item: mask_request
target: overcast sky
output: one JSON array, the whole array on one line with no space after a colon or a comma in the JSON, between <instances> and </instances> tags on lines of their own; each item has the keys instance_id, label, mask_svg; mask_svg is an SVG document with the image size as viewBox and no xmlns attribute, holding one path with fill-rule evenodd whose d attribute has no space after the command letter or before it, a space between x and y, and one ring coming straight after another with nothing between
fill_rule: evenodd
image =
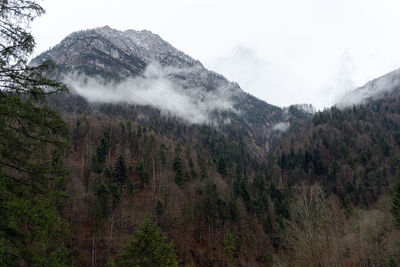
<instances>
[{"instance_id":1,"label":"overcast sky","mask_svg":"<svg viewBox=\"0 0 400 267\"><path fill-rule=\"evenodd\" d=\"M282 106L298 103L311 103L319 108L333 104L336 98L344 92L362 85L368 81L400 67L400 36L399 32L400 20L400 1L396 0L300 0L162 0L115 0L111 1L99 0L44 0L41 4L46 10L46 14L34 21L31 28L37 43L36 54L44 51L60 42L65 36L74 31L107 25L120 30L132 29L139 30L146 29L158 34L172 45L199 60L208 68L220 73L241 85L242 89L270 103Z\"/></svg>"}]
</instances>

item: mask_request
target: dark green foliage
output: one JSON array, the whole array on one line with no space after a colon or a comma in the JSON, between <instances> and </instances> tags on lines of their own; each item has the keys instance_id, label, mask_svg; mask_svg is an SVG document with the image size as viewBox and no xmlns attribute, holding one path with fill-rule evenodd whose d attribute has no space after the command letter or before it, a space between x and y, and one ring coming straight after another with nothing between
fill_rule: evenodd
<instances>
[{"instance_id":1,"label":"dark green foliage","mask_svg":"<svg viewBox=\"0 0 400 267\"><path fill-rule=\"evenodd\" d=\"M227 174L226 164L223 158L220 158L218 162L218 171L224 178Z\"/></svg>"},{"instance_id":2,"label":"dark green foliage","mask_svg":"<svg viewBox=\"0 0 400 267\"><path fill-rule=\"evenodd\" d=\"M162 235L160 229L151 221L150 217L147 217L133 234L133 237L128 240L121 253L117 257L115 261L115 266L138 266L142 267L159 266L178 266L177 259L174 250L172 242L168 243L166 237Z\"/></svg>"},{"instance_id":3,"label":"dark green foliage","mask_svg":"<svg viewBox=\"0 0 400 267\"><path fill-rule=\"evenodd\" d=\"M237 203L236 198L232 198L228 203L229 215L231 220L235 221L237 220L239 215Z\"/></svg>"},{"instance_id":4,"label":"dark green foliage","mask_svg":"<svg viewBox=\"0 0 400 267\"><path fill-rule=\"evenodd\" d=\"M96 220L100 221L101 222L106 221L110 213L110 192L107 186L103 183L96 188L96 192L95 193L98 201L96 206L95 207L95 214Z\"/></svg>"},{"instance_id":5,"label":"dark green foliage","mask_svg":"<svg viewBox=\"0 0 400 267\"><path fill-rule=\"evenodd\" d=\"M393 189L392 201L391 212L393 216L396 227L400 228L400 165L398 171L397 181L394 186Z\"/></svg>"},{"instance_id":6,"label":"dark green foliage","mask_svg":"<svg viewBox=\"0 0 400 267\"><path fill-rule=\"evenodd\" d=\"M366 207L373 204L381 194L388 193L390 182L394 180L395 172L400 154L399 138L400 120L400 99L395 96L397 93L381 99L373 100L364 105L340 109L335 107L316 113L311 122L307 120L297 123L278 139L272 149L270 159L274 159L274 163L268 160L266 173L267 179L274 180L279 175L282 182L288 186L318 183L322 185L327 194L336 194L344 206L348 207L352 205ZM282 171L279 173L268 171L278 168Z\"/></svg>"},{"instance_id":7,"label":"dark green foliage","mask_svg":"<svg viewBox=\"0 0 400 267\"><path fill-rule=\"evenodd\" d=\"M46 95L67 89L64 85L46 78L43 71L49 71L50 63L32 67L27 66L27 60L34 47L35 41L26 28L35 17L40 15L45 11L33 1L24 1L8 0L0 3L0 111L0 266L66 266L72 264L68 261L66 245L68 238L68 229L59 217L59 210L63 209L65 200L62 193L65 187L65 179L66 172L63 166L62 159L67 148L69 132L67 126L57 113L43 106Z\"/></svg>"},{"instance_id":8,"label":"dark green foliage","mask_svg":"<svg viewBox=\"0 0 400 267\"><path fill-rule=\"evenodd\" d=\"M285 195L277 188L275 184L272 183L269 188L269 191L270 197L274 204L274 209L275 213L278 217L277 219L280 226L283 227L283 223L284 219L290 219L289 204Z\"/></svg>"},{"instance_id":9,"label":"dark green foliage","mask_svg":"<svg viewBox=\"0 0 400 267\"><path fill-rule=\"evenodd\" d=\"M188 161L188 166L190 170L189 175L190 179L193 180L197 178L197 174L195 170L195 166L192 158L190 150L188 149L187 155Z\"/></svg>"},{"instance_id":10,"label":"dark green foliage","mask_svg":"<svg viewBox=\"0 0 400 267\"><path fill-rule=\"evenodd\" d=\"M173 169L175 172L175 182L178 186L182 186L183 185L185 181L184 176L183 165L180 153L180 149L177 148L175 153L175 157L173 163Z\"/></svg>"},{"instance_id":11,"label":"dark green foliage","mask_svg":"<svg viewBox=\"0 0 400 267\"><path fill-rule=\"evenodd\" d=\"M251 196L249 190L247 175L246 173L242 175L239 170L238 172L237 170L237 175L233 185L234 189L234 192L236 197L242 197L247 207L248 208L252 208L250 207L251 203Z\"/></svg>"},{"instance_id":12,"label":"dark green foliage","mask_svg":"<svg viewBox=\"0 0 400 267\"><path fill-rule=\"evenodd\" d=\"M198 159L198 165L200 169L200 176L201 180L203 180L207 179L208 176L207 171L207 167L205 158L203 157L202 157L199 153L197 157Z\"/></svg>"},{"instance_id":13,"label":"dark green foliage","mask_svg":"<svg viewBox=\"0 0 400 267\"><path fill-rule=\"evenodd\" d=\"M127 192L131 195L133 195L134 191L134 187L133 183L131 179L127 179L126 186Z\"/></svg>"},{"instance_id":14,"label":"dark green foliage","mask_svg":"<svg viewBox=\"0 0 400 267\"><path fill-rule=\"evenodd\" d=\"M218 193L216 185L210 182L208 182L204 190L204 212L205 222L213 227L216 223L217 217L217 215Z\"/></svg>"},{"instance_id":15,"label":"dark green foliage","mask_svg":"<svg viewBox=\"0 0 400 267\"><path fill-rule=\"evenodd\" d=\"M136 165L135 169L137 174L139 175L140 183L140 187L143 188L144 188L145 185L148 185L149 181L149 173L145 168L143 160L139 160L136 164Z\"/></svg>"},{"instance_id":16,"label":"dark green foliage","mask_svg":"<svg viewBox=\"0 0 400 267\"><path fill-rule=\"evenodd\" d=\"M228 229L225 233L224 238L224 252L229 262L234 262L235 257L236 255L236 251L235 240L233 235Z\"/></svg>"},{"instance_id":17,"label":"dark green foliage","mask_svg":"<svg viewBox=\"0 0 400 267\"><path fill-rule=\"evenodd\" d=\"M121 193L122 191L122 189L128 177L128 169L124 158L123 155L119 155L115 164L114 173L115 182L119 184L120 190Z\"/></svg>"},{"instance_id":18,"label":"dark green foliage","mask_svg":"<svg viewBox=\"0 0 400 267\"><path fill-rule=\"evenodd\" d=\"M109 137L108 133L104 133L104 134L100 142L100 144L97 148L95 153L92 158L92 170L96 173L100 174L103 170L110 144L109 143Z\"/></svg>"},{"instance_id":19,"label":"dark green foliage","mask_svg":"<svg viewBox=\"0 0 400 267\"><path fill-rule=\"evenodd\" d=\"M109 190L111 194L112 198L112 209L115 210L120 206L122 198L121 197L121 191L119 189L117 184L115 183L111 183L109 186Z\"/></svg>"}]
</instances>

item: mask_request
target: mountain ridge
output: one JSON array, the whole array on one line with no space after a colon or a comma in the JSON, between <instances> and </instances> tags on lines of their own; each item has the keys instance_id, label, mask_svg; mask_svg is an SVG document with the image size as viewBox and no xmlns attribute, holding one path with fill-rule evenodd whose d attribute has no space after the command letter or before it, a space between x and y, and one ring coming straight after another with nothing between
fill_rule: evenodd
<instances>
[{"instance_id":1,"label":"mountain ridge","mask_svg":"<svg viewBox=\"0 0 400 267\"><path fill-rule=\"evenodd\" d=\"M33 64L39 64L48 59L54 60L57 65L55 77L61 81L68 74L75 73L91 77L101 77L104 84L113 81L119 82L125 79L138 77L146 79L146 71L150 65L155 63L161 66L167 77L173 84L183 89L189 89L189 99L202 102L202 96L208 96L213 92L220 92L221 88L225 88L220 95L233 103L234 112L227 110L214 116L220 122L230 121L235 127L244 131L247 139L246 143L250 146L252 151L257 151L261 159L267 152L268 143L274 133L274 125L283 122L309 116L310 114L300 109L292 114L284 109L267 103L243 91L237 83L229 81L223 76L207 69L197 60L174 48L167 42L157 35L145 30L141 31L127 30L122 32L106 26L98 28L81 31L70 34L57 45L32 60Z\"/></svg>"},{"instance_id":2,"label":"mountain ridge","mask_svg":"<svg viewBox=\"0 0 400 267\"><path fill-rule=\"evenodd\" d=\"M400 94L400 68L398 68L381 76L369 81L362 86L350 91L340 98L336 105L340 107L345 106L363 104L371 100L375 100L398 93L396 94Z\"/></svg>"}]
</instances>

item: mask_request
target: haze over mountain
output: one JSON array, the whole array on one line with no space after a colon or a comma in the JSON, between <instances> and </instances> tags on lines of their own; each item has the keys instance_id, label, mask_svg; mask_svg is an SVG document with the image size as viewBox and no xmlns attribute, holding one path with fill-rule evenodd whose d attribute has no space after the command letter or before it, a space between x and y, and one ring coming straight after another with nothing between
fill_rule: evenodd
<instances>
[{"instance_id":1,"label":"haze over mountain","mask_svg":"<svg viewBox=\"0 0 400 267\"><path fill-rule=\"evenodd\" d=\"M129 30L121 32L106 26L102 27L73 33L66 37L62 42L33 60L33 64L39 64L47 59L52 59L57 65L56 77L71 86L72 92L81 96L93 103L120 103L150 106L159 109L165 114L179 117L190 123L232 124L233 127L244 129L249 140L249 144L265 152L265 148L273 130L285 130L293 116L306 117L314 110L300 105L287 109L283 109L264 102L244 92L237 83L231 82L222 76L205 68L201 63L175 48L155 34L148 31L139 31Z\"/></svg>"},{"instance_id":2,"label":"haze over mountain","mask_svg":"<svg viewBox=\"0 0 400 267\"><path fill-rule=\"evenodd\" d=\"M339 107L344 106L348 106L367 103L369 101L379 99L388 96L398 94L400 90L400 69L397 69L380 77L368 82L363 86L351 91L347 93L339 100L337 104Z\"/></svg>"},{"instance_id":3,"label":"haze over mountain","mask_svg":"<svg viewBox=\"0 0 400 267\"><path fill-rule=\"evenodd\" d=\"M117 261L117 266L126 266L121 261L127 250L134 251L139 246L123 245L136 240L138 222L149 216L147 223L158 226L173 244L170 248L182 266L330 266L342 266L349 262L353 265L382 266L388 262L396 263L400 260L398 231L392 222L387 199L395 183L396 169L400 162L400 105L398 70L375 80L345 97L347 103L318 112L310 105L294 105L287 108L276 107L247 94L235 83L214 72L207 70L200 62L177 50L157 35L147 31L121 31L104 27L72 33L56 46L33 60L32 64L38 65L51 58L57 65L51 76L70 85L71 92L48 96L45 109L52 108L59 112L69 126L64 133L71 138L72 145L65 156L44 152L56 169L62 156L69 172L64 174L70 179L53 189L68 193L72 201L60 206L60 216L70 223L73 239L70 256L82 265L105 266ZM144 255L132 255L134 261ZM23 124L22 129L25 138L27 131Z\"/></svg>"},{"instance_id":4,"label":"haze over mountain","mask_svg":"<svg viewBox=\"0 0 400 267\"><path fill-rule=\"evenodd\" d=\"M283 108L268 104L248 94L236 83L204 67L202 63L179 50L149 31L119 31L106 26L72 33L54 47L27 64L36 40L29 30L29 22L45 12L35 0L7 0L0 4L0 266L172 266L263 266L267 267L280 266L400 266L400 69L372 81L348 94L335 106L317 112L311 105L299 104ZM288 20L284 22L300 36L294 44L302 56L311 59L302 49L302 40L315 41ZM303 81L288 74L285 78L301 96ZM243 28L267 35L249 23L237 20ZM310 83L322 76L303 65L301 71L313 73ZM98 14L90 5L90 13L85 10L85 18L92 19L92 14ZM195 23L206 30L208 17ZM331 28L319 25L326 35L333 36ZM271 24L282 36L286 28ZM341 72L345 78L352 69L343 68ZM137 18L131 9L125 19ZM295 5L290 4L290 12L299 13ZM139 3L134 3L136 12L142 12ZM157 5L156 11L171 14ZM162 21L161 17L148 16L151 20ZM287 65L287 56L278 60ZM107 7L127 7L108 3ZM189 21L179 15L180 23ZM279 88L266 83L270 90ZM114 15L107 8L104 14ZM238 70L246 69L238 63Z\"/></svg>"}]
</instances>

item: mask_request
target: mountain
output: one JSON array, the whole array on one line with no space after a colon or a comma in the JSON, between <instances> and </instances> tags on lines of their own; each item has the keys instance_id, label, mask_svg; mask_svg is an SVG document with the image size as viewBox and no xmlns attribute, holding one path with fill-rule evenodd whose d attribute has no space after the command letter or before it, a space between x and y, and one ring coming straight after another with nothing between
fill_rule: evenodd
<instances>
[{"instance_id":1,"label":"mountain","mask_svg":"<svg viewBox=\"0 0 400 267\"><path fill-rule=\"evenodd\" d=\"M338 106L348 106L366 103L371 100L375 100L393 95L400 94L400 68L368 82L364 85L356 89L351 91L343 96L337 103Z\"/></svg>"},{"instance_id":2,"label":"mountain","mask_svg":"<svg viewBox=\"0 0 400 267\"><path fill-rule=\"evenodd\" d=\"M206 112L206 114L196 122L204 123L223 124L229 123L234 130L244 132L245 144L261 159L266 155L268 144L273 134L273 125L291 120L295 120L299 117L309 117L310 113L300 108L295 108L296 112L292 115L288 111L264 102L244 92L237 83L231 82L222 76L205 68L201 63L175 48L155 34L148 31L140 31L128 30L122 32L106 26L99 28L76 32L69 35L56 46L40 55L32 61L32 64L39 64L48 59L54 60L58 67L53 76L68 83L74 88L71 82L77 80L76 75L80 76L102 78L102 84L109 82L119 82L131 78L143 78L148 80L160 75L173 83L173 87L183 88L183 94L187 95L191 104L193 100L196 107L200 106L202 110L194 113ZM150 98L144 103L137 102L141 95L134 100L136 104L148 105L163 110L164 103L172 100L161 100L161 107ZM148 70L155 64L157 72L148 74ZM65 76L75 75L72 79L66 80ZM191 109L193 105L189 105L188 109ZM82 87L82 91L88 90ZM181 111L178 115L184 115ZM198 114L194 114L190 117L194 117ZM172 108L166 107L167 111Z\"/></svg>"},{"instance_id":3,"label":"mountain","mask_svg":"<svg viewBox=\"0 0 400 267\"><path fill-rule=\"evenodd\" d=\"M309 105L294 105L284 109L270 105L242 91L238 85L207 69L200 63L174 48L158 36L147 31L119 31L104 27L71 34L58 45L33 60L32 64L39 64L49 58L58 64L52 76L71 85L71 92L49 97L47 104L58 111L69 125L72 146L64 161L69 171L65 191L71 200L63 206L63 218L70 226L73 239L71 254L79 266L107 266L117 259L126 241L139 229L140 222L149 215L174 247L180 266L395 266L400 261L399 232L391 222L390 199L400 155L400 99L397 90L397 72L374 81L352 93L354 97L367 92L377 96L360 105L336 107L317 112ZM198 113L205 115L196 120L190 119Z\"/></svg>"},{"instance_id":4,"label":"mountain","mask_svg":"<svg viewBox=\"0 0 400 267\"><path fill-rule=\"evenodd\" d=\"M225 266L230 260L224 256L225 236L231 236L231 260L245 266L256 266L268 263L272 250L264 229L276 229L266 226L266 219L275 220L288 210L282 206L277 216L274 212L269 215L269 206L264 183L260 179L263 168L263 160L268 151L268 144L273 136L282 132L273 129L276 124L311 117L302 106L295 106L285 109L270 105L242 91L238 84L229 81L222 76L206 69L202 64L174 48L158 36L147 31L119 31L104 27L74 33L65 38L62 42L33 60L31 64L39 64L48 59L53 60L57 65L52 77L70 84L71 92L49 96L47 104L61 114L71 129L72 153L64 160L69 171L66 191L72 201L66 205L65 216L73 227L74 244L73 253L80 265L106 266L108 258L114 258L142 219L150 213L169 240L173 240L180 265L205 266ZM196 116L196 112L205 114L204 120L194 121L184 115ZM274 189L274 201L286 202L278 189ZM107 97L94 100L88 92ZM182 113L176 112L180 105L187 107ZM157 101L157 93L162 94L163 99ZM253 179L261 183L256 186L251 183ZM121 169L124 179L117 178ZM120 95L124 96L114 101L108 101ZM155 91L147 98L146 91ZM135 101L126 101L133 95Z\"/></svg>"},{"instance_id":5,"label":"mountain","mask_svg":"<svg viewBox=\"0 0 400 267\"><path fill-rule=\"evenodd\" d=\"M33 62L39 63L47 59L52 59L64 71L81 71L87 74L99 74L103 76L109 75L123 77L141 75L148 64L152 62L158 62L166 66L185 67L197 67L204 69L201 63L191 58L182 52L177 50L157 35L145 30L140 31L129 30L122 32L106 26L99 28L75 32L66 37L62 42L50 50L38 56Z\"/></svg>"}]
</instances>

